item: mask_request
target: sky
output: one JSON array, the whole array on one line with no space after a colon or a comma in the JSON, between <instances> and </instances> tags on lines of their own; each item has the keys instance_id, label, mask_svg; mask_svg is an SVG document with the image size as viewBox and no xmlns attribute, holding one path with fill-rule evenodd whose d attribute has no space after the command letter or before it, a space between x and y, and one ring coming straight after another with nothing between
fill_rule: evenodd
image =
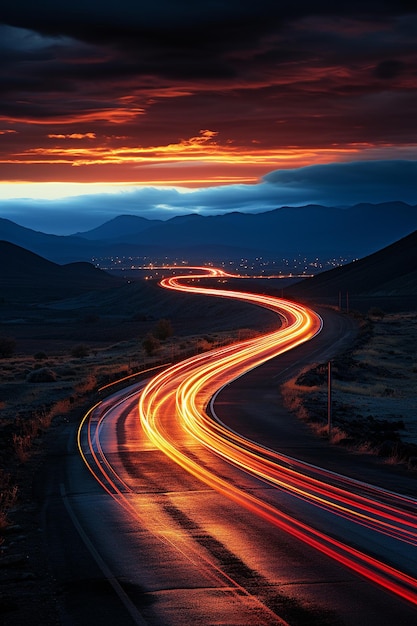
<instances>
[{"instance_id":1,"label":"sky","mask_svg":"<svg viewBox=\"0 0 417 626\"><path fill-rule=\"evenodd\" d=\"M417 204L417 9L415 2L366 0L343 3L312 1L242 0L191 2L187 0L71 0L38 0L15 0L0 8L0 216L45 232L68 233L92 228L121 213L163 219L192 211L207 214L237 210L253 212L312 203L346 206L362 202L402 201Z\"/></svg>"}]
</instances>

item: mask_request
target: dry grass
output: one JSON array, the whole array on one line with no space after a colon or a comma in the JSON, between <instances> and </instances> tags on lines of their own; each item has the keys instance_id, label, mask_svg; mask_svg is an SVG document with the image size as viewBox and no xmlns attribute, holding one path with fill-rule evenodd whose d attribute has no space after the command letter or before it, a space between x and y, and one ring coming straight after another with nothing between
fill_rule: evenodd
<instances>
[{"instance_id":1,"label":"dry grass","mask_svg":"<svg viewBox=\"0 0 417 626\"><path fill-rule=\"evenodd\" d=\"M0 531L5 529L9 525L8 513L15 504L17 499L18 489L17 485L12 482L11 475L0 469ZM0 543L2 543L1 538L0 539Z\"/></svg>"},{"instance_id":2,"label":"dry grass","mask_svg":"<svg viewBox=\"0 0 417 626\"><path fill-rule=\"evenodd\" d=\"M59 352L41 361L30 355L22 355L0 360L1 395L0 402L0 462L4 467L25 464L38 449L43 433L48 429L53 419L66 416L84 401L95 394L99 388L110 385L109 394L113 384L124 378L133 381L143 371L159 365L181 360L188 357L253 335L253 331L239 330L232 332L219 332L204 336L172 337L162 342L157 352L151 357L147 356L139 340L124 341L88 351L86 356L76 358L70 353ZM0 495L0 526L6 523L8 509L14 505L18 490L11 477L6 485L4 475L0 476L0 489L4 488ZM40 368L54 372L55 380L48 382L29 382L28 375Z\"/></svg>"},{"instance_id":3,"label":"dry grass","mask_svg":"<svg viewBox=\"0 0 417 626\"><path fill-rule=\"evenodd\" d=\"M320 388L316 386L305 386L297 383L298 376L291 379L283 385L281 387L281 394L284 404L289 410L293 412L301 419L309 422L310 415L306 406L306 399L309 395L312 397L320 391Z\"/></svg>"},{"instance_id":4,"label":"dry grass","mask_svg":"<svg viewBox=\"0 0 417 626\"><path fill-rule=\"evenodd\" d=\"M332 412L334 425L332 429L332 443L346 443L359 452L383 455L390 464L410 462L410 458L417 456L417 372L414 348L417 344L417 316L413 313L387 315L372 320L373 331L369 339L350 353L334 360L332 392ZM308 423L318 436L327 436L327 378L324 374L326 366L318 364L282 386L282 395L287 407ZM311 386L305 385L310 380Z\"/></svg>"},{"instance_id":5,"label":"dry grass","mask_svg":"<svg viewBox=\"0 0 417 626\"><path fill-rule=\"evenodd\" d=\"M147 357L139 340L125 341L92 351L85 357L74 358L69 354L62 352L48 358L40 364L35 358L29 355L21 355L0 361L0 377L2 381L0 403L1 416L0 424L38 409L61 403L59 410L64 410L70 399L93 391L103 384L160 363L172 362L238 339L238 333L229 333L223 332L204 337L194 336L178 338L173 337L161 343L161 348L151 357ZM56 382L28 383L27 375L40 367L52 370L56 375Z\"/></svg>"}]
</instances>

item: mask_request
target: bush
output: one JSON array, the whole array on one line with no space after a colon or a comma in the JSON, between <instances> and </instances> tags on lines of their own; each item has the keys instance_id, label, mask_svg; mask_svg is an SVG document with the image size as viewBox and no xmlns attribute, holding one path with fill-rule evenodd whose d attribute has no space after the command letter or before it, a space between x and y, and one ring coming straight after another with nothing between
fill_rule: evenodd
<instances>
[{"instance_id":1,"label":"bush","mask_svg":"<svg viewBox=\"0 0 417 626\"><path fill-rule=\"evenodd\" d=\"M153 336L160 340L164 340L173 335L173 329L170 320L164 319L160 319L153 331Z\"/></svg>"},{"instance_id":2,"label":"bush","mask_svg":"<svg viewBox=\"0 0 417 626\"><path fill-rule=\"evenodd\" d=\"M72 349L71 354L74 358L84 358L88 356L89 354L89 348L85 345L81 344L81 345L76 346Z\"/></svg>"},{"instance_id":3,"label":"bush","mask_svg":"<svg viewBox=\"0 0 417 626\"><path fill-rule=\"evenodd\" d=\"M0 337L0 357L4 358L8 358L12 356L14 354L16 346L16 343L14 339L6 337Z\"/></svg>"},{"instance_id":4,"label":"bush","mask_svg":"<svg viewBox=\"0 0 417 626\"><path fill-rule=\"evenodd\" d=\"M11 476L0 469L0 530L4 529L8 526L9 522L7 515L10 509L16 504L18 487L11 481Z\"/></svg>"},{"instance_id":5,"label":"bush","mask_svg":"<svg viewBox=\"0 0 417 626\"><path fill-rule=\"evenodd\" d=\"M54 382L57 380L57 376L55 372L49 368L43 367L45 368L40 368L36 369L29 373L26 379L29 382L35 383Z\"/></svg>"},{"instance_id":6,"label":"bush","mask_svg":"<svg viewBox=\"0 0 417 626\"><path fill-rule=\"evenodd\" d=\"M41 351L39 351L33 355L35 360L37 360L39 361L47 359L47 356L45 352Z\"/></svg>"},{"instance_id":7,"label":"bush","mask_svg":"<svg viewBox=\"0 0 417 626\"><path fill-rule=\"evenodd\" d=\"M158 339L154 336L151 334L147 334L145 338L142 343L142 345L145 351L148 356L152 356L160 347L160 343Z\"/></svg>"}]
</instances>

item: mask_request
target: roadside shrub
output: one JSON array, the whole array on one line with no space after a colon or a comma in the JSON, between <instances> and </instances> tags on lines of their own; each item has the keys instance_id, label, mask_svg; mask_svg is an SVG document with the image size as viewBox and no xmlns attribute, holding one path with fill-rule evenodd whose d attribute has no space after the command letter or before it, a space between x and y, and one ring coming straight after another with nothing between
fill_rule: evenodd
<instances>
[{"instance_id":1,"label":"roadside shrub","mask_svg":"<svg viewBox=\"0 0 417 626\"><path fill-rule=\"evenodd\" d=\"M47 356L45 352L41 351L39 351L33 355L34 359L39 361L47 359Z\"/></svg>"},{"instance_id":2,"label":"roadside shrub","mask_svg":"<svg viewBox=\"0 0 417 626\"><path fill-rule=\"evenodd\" d=\"M197 352L200 353L205 352L211 349L213 345L203 338L197 342Z\"/></svg>"},{"instance_id":3,"label":"roadside shrub","mask_svg":"<svg viewBox=\"0 0 417 626\"><path fill-rule=\"evenodd\" d=\"M7 516L9 510L16 504L18 487L12 483L10 474L7 473L0 469L0 530L1 530L7 527L9 523Z\"/></svg>"},{"instance_id":4,"label":"roadside shrub","mask_svg":"<svg viewBox=\"0 0 417 626\"><path fill-rule=\"evenodd\" d=\"M54 382L57 380L57 376L55 372L49 368L43 367L45 368L39 368L32 371L27 375L26 379L28 382L37 383Z\"/></svg>"},{"instance_id":5,"label":"roadside shrub","mask_svg":"<svg viewBox=\"0 0 417 626\"><path fill-rule=\"evenodd\" d=\"M153 331L153 336L160 340L164 340L173 335L173 329L170 320L164 319L160 319L157 324Z\"/></svg>"},{"instance_id":6,"label":"roadside shrub","mask_svg":"<svg viewBox=\"0 0 417 626\"><path fill-rule=\"evenodd\" d=\"M0 337L0 357L3 358L8 358L12 356L14 354L16 346L16 343L14 339L7 337Z\"/></svg>"},{"instance_id":7,"label":"roadside shrub","mask_svg":"<svg viewBox=\"0 0 417 626\"><path fill-rule=\"evenodd\" d=\"M28 435L19 435L15 433L13 435L13 445L16 456L20 463L26 463L30 456L30 452L32 444L32 438Z\"/></svg>"},{"instance_id":8,"label":"roadside shrub","mask_svg":"<svg viewBox=\"0 0 417 626\"><path fill-rule=\"evenodd\" d=\"M88 347L84 344L80 344L80 345L74 347L71 351L71 355L75 358L84 358L88 356L90 351Z\"/></svg>"},{"instance_id":9,"label":"roadside shrub","mask_svg":"<svg viewBox=\"0 0 417 626\"><path fill-rule=\"evenodd\" d=\"M148 356L152 356L160 347L160 343L158 339L154 336L152 334L148 333L145 337L142 343L142 345L145 351Z\"/></svg>"},{"instance_id":10,"label":"roadside shrub","mask_svg":"<svg viewBox=\"0 0 417 626\"><path fill-rule=\"evenodd\" d=\"M302 372L297 378L295 382L296 385L308 387L317 387L327 382L327 364L318 364Z\"/></svg>"},{"instance_id":11,"label":"roadside shrub","mask_svg":"<svg viewBox=\"0 0 417 626\"><path fill-rule=\"evenodd\" d=\"M88 376L84 377L80 383L76 385L75 390L77 395L80 395L88 393L94 390L97 386L97 380L96 375L91 371Z\"/></svg>"}]
</instances>

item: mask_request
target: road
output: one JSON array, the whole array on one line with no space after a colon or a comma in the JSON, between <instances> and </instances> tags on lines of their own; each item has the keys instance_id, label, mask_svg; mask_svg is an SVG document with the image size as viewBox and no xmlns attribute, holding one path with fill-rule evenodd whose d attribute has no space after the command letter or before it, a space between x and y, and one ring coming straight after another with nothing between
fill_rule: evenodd
<instances>
[{"instance_id":1,"label":"road","mask_svg":"<svg viewBox=\"0 0 417 626\"><path fill-rule=\"evenodd\" d=\"M71 453L59 490L69 517L106 583L111 586L115 603L104 612L122 624L182 624L192 620L202 624L413 624L417 618L417 580L416 499L371 486L279 450L277 423L255 411L259 429L248 419L239 420L239 405L227 405L227 393L265 370L260 364L269 360L268 368L287 373L304 363L308 353L327 358L351 329L349 321L325 323L322 333L322 317L293 303L278 302L281 327L266 336L191 358L154 376L146 385L134 386L99 403L86 416L77 436L81 453L96 482L86 480L78 459ZM176 278L166 279L166 287L187 290L191 288ZM263 306L278 307L274 299L262 297ZM302 433L306 451L313 439Z\"/></svg>"}]
</instances>

